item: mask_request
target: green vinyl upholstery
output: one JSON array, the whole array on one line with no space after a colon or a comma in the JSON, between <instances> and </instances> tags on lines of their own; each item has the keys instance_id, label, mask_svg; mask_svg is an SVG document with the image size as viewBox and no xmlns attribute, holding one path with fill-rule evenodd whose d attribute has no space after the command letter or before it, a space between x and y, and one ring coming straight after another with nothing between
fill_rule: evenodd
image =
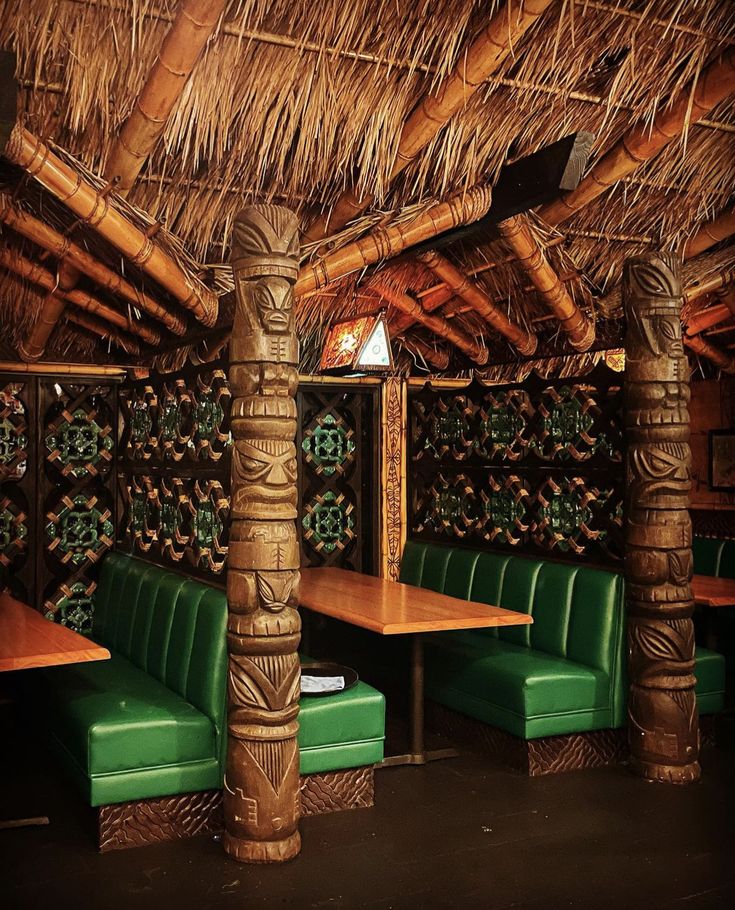
<instances>
[{"instance_id":1,"label":"green vinyl upholstery","mask_svg":"<svg viewBox=\"0 0 735 910\"><path fill-rule=\"evenodd\" d=\"M700 537L696 536L692 544L694 569L695 574L708 575L719 577L735 578L735 540Z\"/></svg>"},{"instance_id":2,"label":"green vinyl upholstery","mask_svg":"<svg viewBox=\"0 0 735 910\"><path fill-rule=\"evenodd\" d=\"M623 726L626 714L624 591L621 576L614 572L504 554L408 541L404 550L400 580L454 596L533 615L533 624L438 634L426 637L426 690L429 697L451 708L526 739ZM720 654L697 648L698 676L697 694L700 712L721 710L724 697L724 664Z\"/></svg>"},{"instance_id":3,"label":"green vinyl upholstery","mask_svg":"<svg viewBox=\"0 0 735 910\"><path fill-rule=\"evenodd\" d=\"M48 668L30 675L28 679L54 750L93 806L221 787L226 749L227 602L224 591L196 582L129 556L112 553L105 558L95 596L93 638L109 647L111 660ZM385 703L383 695L361 682L353 689L328 698L304 699L301 704L299 743L302 748L302 773L336 770L377 762L383 757Z\"/></svg>"}]
</instances>

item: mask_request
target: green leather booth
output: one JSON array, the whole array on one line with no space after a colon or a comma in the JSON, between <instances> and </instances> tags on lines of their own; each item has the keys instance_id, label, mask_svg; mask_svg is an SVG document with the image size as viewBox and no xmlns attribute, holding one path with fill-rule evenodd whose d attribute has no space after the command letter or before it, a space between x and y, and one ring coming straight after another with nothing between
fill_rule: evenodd
<instances>
[{"instance_id":1,"label":"green leather booth","mask_svg":"<svg viewBox=\"0 0 735 910\"><path fill-rule=\"evenodd\" d=\"M54 750L92 806L222 787L226 745L227 602L224 591L189 579L126 555L110 554L103 563L94 604L93 638L111 650L111 660L50 668L27 675L38 714L38 729L48 733ZM383 695L360 681L354 689L326 698L304 698L301 703L299 740L302 772L306 774L371 764L383 758L385 701Z\"/></svg>"},{"instance_id":2,"label":"green leather booth","mask_svg":"<svg viewBox=\"0 0 735 910\"><path fill-rule=\"evenodd\" d=\"M533 615L533 624L427 635L426 639L426 689L428 697L448 707L526 739L624 726L626 717L624 581L615 572L505 554L409 541L404 549L399 580L457 597ZM724 701L724 661L718 653L697 648L697 696L700 713L720 711Z\"/></svg>"},{"instance_id":3,"label":"green leather booth","mask_svg":"<svg viewBox=\"0 0 735 910\"><path fill-rule=\"evenodd\" d=\"M735 578L735 540L708 538L696 536L693 541L692 548L693 552L694 570L696 574L730 578Z\"/></svg>"}]
</instances>

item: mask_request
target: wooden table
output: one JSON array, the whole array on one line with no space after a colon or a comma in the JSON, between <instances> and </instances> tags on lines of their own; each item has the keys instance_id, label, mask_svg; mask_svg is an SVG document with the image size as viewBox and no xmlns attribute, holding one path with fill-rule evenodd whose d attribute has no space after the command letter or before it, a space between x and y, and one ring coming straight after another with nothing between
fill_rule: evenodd
<instances>
[{"instance_id":1,"label":"wooden table","mask_svg":"<svg viewBox=\"0 0 735 910\"><path fill-rule=\"evenodd\" d=\"M701 575L694 575L691 582L692 593L696 605L707 607L721 607L735 605L735 579Z\"/></svg>"},{"instance_id":2,"label":"wooden table","mask_svg":"<svg viewBox=\"0 0 735 910\"><path fill-rule=\"evenodd\" d=\"M0 671L21 670L63 664L106 659L110 658L109 651L68 628L47 620L37 611L5 593L0 592ZM50 824L47 816L0 821L0 829Z\"/></svg>"},{"instance_id":3,"label":"wooden table","mask_svg":"<svg viewBox=\"0 0 735 910\"><path fill-rule=\"evenodd\" d=\"M0 671L19 670L54 665L106 659L110 658L109 651L70 629L45 619L39 612L15 599L6 593L0 593Z\"/></svg>"},{"instance_id":4,"label":"wooden table","mask_svg":"<svg viewBox=\"0 0 735 910\"><path fill-rule=\"evenodd\" d=\"M424 589L336 568L312 568L301 571L300 604L310 610L385 635L411 634L411 752L405 755L391 756L382 761L382 766L401 765L422 765L428 761L457 755L456 749L446 749L427 752L424 743L424 634L430 632L527 624L532 622L532 616L494 606L462 600Z\"/></svg>"}]
</instances>

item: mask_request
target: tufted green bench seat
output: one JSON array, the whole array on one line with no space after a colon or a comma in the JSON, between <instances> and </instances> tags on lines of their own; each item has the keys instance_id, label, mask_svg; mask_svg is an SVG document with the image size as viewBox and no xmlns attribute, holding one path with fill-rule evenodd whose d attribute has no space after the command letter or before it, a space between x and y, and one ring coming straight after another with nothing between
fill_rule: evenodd
<instances>
[{"instance_id":1,"label":"tufted green bench seat","mask_svg":"<svg viewBox=\"0 0 735 910\"><path fill-rule=\"evenodd\" d=\"M55 750L90 804L94 806L221 788L226 748L226 599L225 592L122 554L110 554L104 561L95 598L93 637L111 649L111 660L51 668L28 675L39 715L39 728L47 732ZM353 689L328 698L302 699L300 718L301 773L308 774L357 767L382 760L385 705L383 694L361 682Z\"/></svg>"},{"instance_id":2,"label":"tufted green bench seat","mask_svg":"<svg viewBox=\"0 0 735 910\"><path fill-rule=\"evenodd\" d=\"M533 614L534 624L488 630L475 630L426 636L426 690L429 697L447 707L527 740L544 737L624 726L626 711L624 596L622 578L615 572L506 555L409 541L404 550L399 580L462 598ZM701 713L720 711L724 698L724 662L720 654L697 648L697 697Z\"/></svg>"},{"instance_id":3,"label":"tufted green bench seat","mask_svg":"<svg viewBox=\"0 0 735 910\"><path fill-rule=\"evenodd\" d=\"M695 574L708 575L719 577L735 578L735 540L695 537L692 544L694 568Z\"/></svg>"}]
</instances>

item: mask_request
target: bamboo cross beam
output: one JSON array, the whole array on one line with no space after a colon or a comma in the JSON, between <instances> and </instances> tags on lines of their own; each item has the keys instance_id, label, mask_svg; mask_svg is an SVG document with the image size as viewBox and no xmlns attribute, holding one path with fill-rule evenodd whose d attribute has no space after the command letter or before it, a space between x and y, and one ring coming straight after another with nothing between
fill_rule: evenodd
<instances>
[{"instance_id":1,"label":"bamboo cross beam","mask_svg":"<svg viewBox=\"0 0 735 910\"><path fill-rule=\"evenodd\" d=\"M445 284L438 285L432 294L418 293L415 295L425 310L430 313L440 308L454 297L454 291ZM395 323L395 330L397 334L404 332L414 324L414 320L410 317L404 314L398 314Z\"/></svg>"},{"instance_id":2,"label":"bamboo cross beam","mask_svg":"<svg viewBox=\"0 0 735 910\"><path fill-rule=\"evenodd\" d=\"M417 337L412 336L410 339L403 338L403 345L410 351L419 355L425 361L440 371L446 370L449 364L449 355L447 351L443 349L438 349L433 347Z\"/></svg>"},{"instance_id":3,"label":"bamboo cross beam","mask_svg":"<svg viewBox=\"0 0 735 910\"><path fill-rule=\"evenodd\" d=\"M409 220L378 228L346 246L327 255L313 264L302 266L295 289L296 296L300 296L323 288L330 283L368 266L395 256L416 244L437 236L460 225L471 223L482 217L489 209L492 197L491 187L478 185L443 202L433 205Z\"/></svg>"},{"instance_id":4,"label":"bamboo cross beam","mask_svg":"<svg viewBox=\"0 0 735 910\"><path fill-rule=\"evenodd\" d=\"M0 249L0 264L18 275L82 309L99 316L119 329L131 331L149 344L158 345L161 339L160 331L138 320L129 320L122 314L108 306L91 295L79 289L64 290L57 286L57 280L53 273L10 249ZM30 349L33 344L37 344L37 339L30 339L25 346Z\"/></svg>"},{"instance_id":5,"label":"bamboo cross beam","mask_svg":"<svg viewBox=\"0 0 735 910\"><path fill-rule=\"evenodd\" d=\"M706 294L717 292L735 282L735 268L731 269L726 268L714 274L699 281L692 282L683 292L684 300L686 303L690 303L694 300Z\"/></svg>"},{"instance_id":6,"label":"bamboo cross beam","mask_svg":"<svg viewBox=\"0 0 735 910\"><path fill-rule=\"evenodd\" d=\"M689 336L685 334L682 339L685 346L700 356L709 360L713 363L723 372L729 374L735 374L735 357L714 346L707 341L700 335Z\"/></svg>"},{"instance_id":7,"label":"bamboo cross beam","mask_svg":"<svg viewBox=\"0 0 735 910\"><path fill-rule=\"evenodd\" d=\"M61 159L44 143L21 126L17 124L3 153L8 159L28 172L81 219L119 250L124 256L153 278L187 309L191 310L197 319L209 327L215 324L218 311L217 295L203 285L194 286L181 267L144 232L133 224L109 202L106 195L86 182L83 177Z\"/></svg>"},{"instance_id":8,"label":"bamboo cross beam","mask_svg":"<svg viewBox=\"0 0 735 910\"><path fill-rule=\"evenodd\" d=\"M83 311L72 309L67 311L67 319L94 334L99 336L102 340L110 342L125 352L135 356L140 356L141 350L137 341L126 333L120 332L108 324Z\"/></svg>"},{"instance_id":9,"label":"bamboo cross beam","mask_svg":"<svg viewBox=\"0 0 735 910\"><path fill-rule=\"evenodd\" d=\"M505 337L523 356L531 356L535 351L538 343L536 335L510 320L502 310L496 306L484 291L441 254L436 252L421 253L419 259L432 270L437 277L443 280L455 295L461 298L495 330Z\"/></svg>"},{"instance_id":10,"label":"bamboo cross beam","mask_svg":"<svg viewBox=\"0 0 735 910\"><path fill-rule=\"evenodd\" d=\"M722 214L713 220L702 224L686 243L683 252L683 259L687 260L696 256L735 233L735 210Z\"/></svg>"},{"instance_id":11,"label":"bamboo cross beam","mask_svg":"<svg viewBox=\"0 0 735 910\"><path fill-rule=\"evenodd\" d=\"M65 260L102 287L114 293L159 321L176 335L183 335L186 330L186 321L180 314L171 312L148 295L138 290L126 280L106 266L85 250L39 219L19 208L8 195L0 193L0 220L14 230L37 244L60 260ZM43 318L51 319L50 313Z\"/></svg>"},{"instance_id":12,"label":"bamboo cross beam","mask_svg":"<svg viewBox=\"0 0 735 910\"><path fill-rule=\"evenodd\" d=\"M546 258L541 248L532 235L526 217L518 215L501 222L498 226L501 235L514 253L520 266L528 275L546 306L558 320L563 330L569 337L570 344L579 352L588 350L595 340L595 325L580 310Z\"/></svg>"},{"instance_id":13,"label":"bamboo cross beam","mask_svg":"<svg viewBox=\"0 0 735 910\"><path fill-rule=\"evenodd\" d=\"M51 334L66 308L66 300L56 292L50 291L44 299L37 318L26 339L18 344L17 351L22 360L28 363L33 363L39 360L45 351L46 345Z\"/></svg>"},{"instance_id":14,"label":"bamboo cross beam","mask_svg":"<svg viewBox=\"0 0 735 910\"><path fill-rule=\"evenodd\" d=\"M507 0L505 6L496 12L484 30L460 56L453 70L434 91L427 92L419 101L403 125L395 160L390 177L391 182L426 147L448 121L466 105L467 101L474 93L505 61L525 33L532 27L551 4L552 0ZM373 202L375 196L368 194L359 197L354 188L346 189L329 213L316 219L304 233L304 243L313 242L339 230L366 210Z\"/></svg>"},{"instance_id":15,"label":"bamboo cross beam","mask_svg":"<svg viewBox=\"0 0 735 910\"><path fill-rule=\"evenodd\" d=\"M574 190L541 208L539 214L549 225L558 225L605 192L615 183L630 174L642 164L654 157L670 142L680 136L689 124L697 121L735 90L735 48L731 48L711 63L698 76L676 95L671 104L659 110L651 125L642 122L635 125L606 153L595 164Z\"/></svg>"},{"instance_id":16,"label":"bamboo cross beam","mask_svg":"<svg viewBox=\"0 0 735 910\"><path fill-rule=\"evenodd\" d=\"M717 295L711 299L713 305L699 311L687 320L686 329L687 335L693 336L726 321L735 315L735 288L731 288L722 293ZM716 303L717 299L721 302Z\"/></svg>"},{"instance_id":17,"label":"bamboo cross beam","mask_svg":"<svg viewBox=\"0 0 735 910\"><path fill-rule=\"evenodd\" d=\"M412 317L414 321L423 325L439 337L443 338L455 346L478 365L483 367L488 361L488 351L463 331L452 325L440 315L427 313L419 303L411 296L388 286L372 286L368 289L377 295L400 311Z\"/></svg>"},{"instance_id":18,"label":"bamboo cross beam","mask_svg":"<svg viewBox=\"0 0 735 910\"><path fill-rule=\"evenodd\" d=\"M124 124L110 152L104 172L106 180L116 181L116 191L123 196L127 196L145 162L162 133L171 112L178 101L193 69L223 12L227 0L181 0L173 23L163 42L158 56L130 115Z\"/></svg>"}]
</instances>

